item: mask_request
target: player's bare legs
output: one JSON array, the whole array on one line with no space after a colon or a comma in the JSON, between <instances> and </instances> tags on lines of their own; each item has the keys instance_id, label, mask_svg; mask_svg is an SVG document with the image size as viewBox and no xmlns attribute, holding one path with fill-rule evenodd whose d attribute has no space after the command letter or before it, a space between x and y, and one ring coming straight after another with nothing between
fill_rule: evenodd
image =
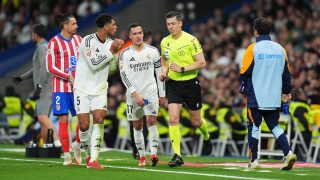
<instances>
[{"instance_id":1,"label":"player's bare legs","mask_svg":"<svg viewBox=\"0 0 320 180\"><path fill-rule=\"evenodd\" d=\"M43 138L44 142L46 139L47 133L46 133L48 129L52 129L53 131L53 138L55 142L54 141L55 146L57 146L57 142L55 141L59 141L59 139L56 129L53 124L51 120L49 119L47 115L38 115L38 120L41 125L42 128L44 128L44 134ZM59 144L60 146L60 143Z\"/></svg>"},{"instance_id":2,"label":"player's bare legs","mask_svg":"<svg viewBox=\"0 0 320 180\"><path fill-rule=\"evenodd\" d=\"M151 154L150 159L152 163L152 166L156 166L159 160L157 156L158 149L159 143L159 134L157 124L157 117L155 116L147 116L147 125L149 132L149 141Z\"/></svg>"}]
</instances>

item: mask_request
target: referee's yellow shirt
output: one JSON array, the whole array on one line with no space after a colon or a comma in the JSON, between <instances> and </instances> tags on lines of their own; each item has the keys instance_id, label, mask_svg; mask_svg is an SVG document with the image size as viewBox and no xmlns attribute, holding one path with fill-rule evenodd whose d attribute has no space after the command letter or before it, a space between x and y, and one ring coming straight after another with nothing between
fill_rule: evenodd
<instances>
[{"instance_id":1,"label":"referee's yellow shirt","mask_svg":"<svg viewBox=\"0 0 320 180\"><path fill-rule=\"evenodd\" d=\"M183 67L187 66L194 63L196 61L195 60L194 56L203 52L202 48L199 42L195 37L190 34L183 31L181 36L177 39L173 39L171 35L168 36L164 38L161 42L161 52L162 56L166 58L168 67L169 67L172 62L174 62L180 66ZM193 79L197 77L198 71L199 70L187 71L189 72L180 73L172 71L169 69L168 75L172 80L179 81L183 81Z\"/></svg>"}]
</instances>

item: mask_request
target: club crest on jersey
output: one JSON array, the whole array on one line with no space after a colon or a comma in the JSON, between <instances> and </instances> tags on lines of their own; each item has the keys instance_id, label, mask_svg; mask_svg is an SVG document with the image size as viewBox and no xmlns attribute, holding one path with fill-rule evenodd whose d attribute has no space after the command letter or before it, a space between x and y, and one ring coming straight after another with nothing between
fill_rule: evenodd
<instances>
[{"instance_id":1,"label":"club crest on jersey","mask_svg":"<svg viewBox=\"0 0 320 180\"><path fill-rule=\"evenodd\" d=\"M59 111L60 111L61 107L60 108L60 104L57 104L56 106L56 110Z\"/></svg>"},{"instance_id":2,"label":"club crest on jersey","mask_svg":"<svg viewBox=\"0 0 320 180\"><path fill-rule=\"evenodd\" d=\"M149 61L151 58L150 54L147 54L146 57Z\"/></svg>"}]
</instances>

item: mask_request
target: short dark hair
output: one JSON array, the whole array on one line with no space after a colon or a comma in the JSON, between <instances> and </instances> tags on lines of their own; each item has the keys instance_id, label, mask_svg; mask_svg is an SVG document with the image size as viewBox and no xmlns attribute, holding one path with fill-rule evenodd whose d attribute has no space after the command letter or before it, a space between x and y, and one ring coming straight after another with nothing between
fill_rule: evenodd
<instances>
[{"instance_id":1,"label":"short dark hair","mask_svg":"<svg viewBox=\"0 0 320 180\"><path fill-rule=\"evenodd\" d=\"M59 25L59 27L62 31L63 27L63 25L67 23L68 23L71 18L73 18L75 17L71 14L59 14L57 17L57 21Z\"/></svg>"},{"instance_id":2,"label":"short dark hair","mask_svg":"<svg viewBox=\"0 0 320 180\"><path fill-rule=\"evenodd\" d=\"M182 16L180 12L176 11L171 11L166 14L166 19L174 17L177 17L175 18L179 21L182 21Z\"/></svg>"},{"instance_id":3,"label":"short dark hair","mask_svg":"<svg viewBox=\"0 0 320 180\"><path fill-rule=\"evenodd\" d=\"M98 28L102 28L107 24L111 23L113 18L111 15L104 13L102 14L100 14L96 19L96 24Z\"/></svg>"},{"instance_id":4,"label":"short dark hair","mask_svg":"<svg viewBox=\"0 0 320 180\"><path fill-rule=\"evenodd\" d=\"M33 26L32 32L36 34L38 36L42 38L45 38L47 33L47 31L46 27L42 24L35 24L37 25Z\"/></svg>"},{"instance_id":5,"label":"short dark hair","mask_svg":"<svg viewBox=\"0 0 320 180\"><path fill-rule=\"evenodd\" d=\"M149 37L153 36L152 35L152 34L151 30L147 28L143 28L143 35L144 33L143 41L145 41L149 39Z\"/></svg>"},{"instance_id":6,"label":"short dark hair","mask_svg":"<svg viewBox=\"0 0 320 180\"><path fill-rule=\"evenodd\" d=\"M131 32L131 28L137 27L141 26L139 27L142 27L141 24L137 23L134 23L130 24L128 29L129 33Z\"/></svg>"},{"instance_id":7,"label":"short dark hair","mask_svg":"<svg viewBox=\"0 0 320 180\"><path fill-rule=\"evenodd\" d=\"M266 18L262 17L258 17L260 18L256 18L253 22L253 29L257 31L259 35L265 35L270 33L271 27L270 23L269 22Z\"/></svg>"}]
</instances>

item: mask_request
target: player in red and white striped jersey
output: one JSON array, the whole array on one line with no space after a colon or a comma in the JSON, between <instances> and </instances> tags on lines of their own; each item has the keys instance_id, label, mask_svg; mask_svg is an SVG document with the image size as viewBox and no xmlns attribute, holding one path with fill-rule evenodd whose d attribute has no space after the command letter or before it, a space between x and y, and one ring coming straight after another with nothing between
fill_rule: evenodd
<instances>
[{"instance_id":1,"label":"player in red and white striped jersey","mask_svg":"<svg viewBox=\"0 0 320 180\"><path fill-rule=\"evenodd\" d=\"M58 16L59 25L61 32L59 33L50 40L48 44L47 61L47 71L53 74L52 81L53 102L52 104L53 114L59 117L59 131L60 139L65 158L64 165L71 165L72 163L71 156L69 152L69 148L68 119L69 110L74 117L76 114L74 107L73 83L75 75L76 63L78 56L77 50L81 42L82 38L78 35L76 35L77 29L78 28L76 18L72 15L68 15L62 14ZM81 164L80 143L78 132L79 127L77 125L76 136L76 141L72 143L72 147L74 151L74 159L76 164Z\"/></svg>"}]
</instances>

